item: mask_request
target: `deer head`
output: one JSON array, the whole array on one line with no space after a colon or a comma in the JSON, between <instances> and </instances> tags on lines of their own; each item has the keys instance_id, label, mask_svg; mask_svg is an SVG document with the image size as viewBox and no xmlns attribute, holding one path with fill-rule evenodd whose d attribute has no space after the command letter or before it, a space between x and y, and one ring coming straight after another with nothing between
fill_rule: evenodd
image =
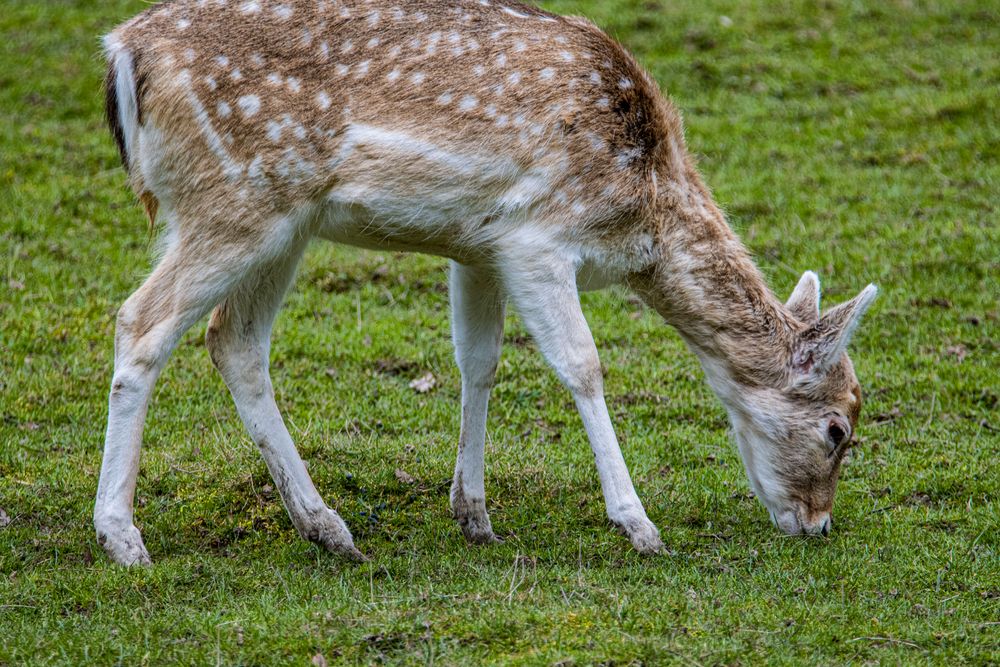
<instances>
[{"instance_id":1,"label":"deer head","mask_svg":"<svg viewBox=\"0 0 1000 667\"><path fill-rule=\"evenodd\" d=\"M729 395L739 397L726 402L734 428L736 440L753 490L768 510L775 525L787 534L828 534L832 525L831 510L842 461L850 446L862 403L861 390L846 348L863 315L877 295L877 288L870 284L858 296L821 314L819 281L815 273L805 272L784 307L800 325L793 335L785 355L784 381L778 386L741 386Z\"/></svg>"}]
</instances>

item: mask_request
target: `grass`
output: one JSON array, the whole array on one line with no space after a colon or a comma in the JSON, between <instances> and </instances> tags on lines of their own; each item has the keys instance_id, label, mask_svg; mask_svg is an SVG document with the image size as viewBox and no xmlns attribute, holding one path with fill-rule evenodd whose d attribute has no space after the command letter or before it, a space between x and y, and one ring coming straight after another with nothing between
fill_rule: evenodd
<instances>
[{"instance_id":1,"label":"grass","mask_svg":"<svg viewBox=\"0 0 1000 667\"><path fill-rule=\"evenodd\" d=\"M830 539L785 538L776 533L749 491L722 412L678 336L619 292L585 295L585 305L607 369L607 393L636 485L671 552L658 558L640 558L607 524L591 456L572 404L512 315L492 408L487 463L488 504L504 545L469 548L447 513L447 491L458 428L458 377L449 344L445 264L442 260L317 245L310 250L275 331L273 374L279 402L320 491L347 520L371 563L351 566L298 539L195 331L186 336L159 383L147 425L136 516L156 565L130 571L111 565L95 542L90 522L106 409L115 310L148 271L152 245L140 208L126 189L112 142L102 125L97 36L144 6L136 0L7 0L0 25L0 509L0 664L191 664L336 663L453 664L872 663L996 664L1000 659L1000 437L998 319L1000 148L1000 6L995 2L552 1L546 7L589 15L638 54L685 114L688 140L719 200L778 292L787 294L804 268L819 270L830 303L849 297L871 280L884 290L852 346L867 399L860 447L844 470ZM418 396L407 383L428 370L439 379L435 391ZM395 478L397 467L416 479L409 485Z\"/></svg>"}]
</instances>

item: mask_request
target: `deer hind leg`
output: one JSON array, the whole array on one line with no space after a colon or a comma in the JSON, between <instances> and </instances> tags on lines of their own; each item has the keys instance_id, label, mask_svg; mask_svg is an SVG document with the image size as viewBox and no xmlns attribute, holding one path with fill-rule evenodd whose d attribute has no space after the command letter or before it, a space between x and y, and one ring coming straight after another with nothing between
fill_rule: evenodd
<instances>
[{"instance_id":1,"label":"deer hind leg","mask_svg":"<svg viewBox=\"0 0 1000 667\"><path fill-rule=\"evenodd\" d=\"M171 248L144 284L127 300L118 313L115 341L115 364L109 400L109 412L104 452L94 511L94 522L98 540L112 559L123 565L148 564L150 559L139 531L134 525L133 505L143 428L149 400L156 379L183 333L223 297L239 274L239 266L221 261L217 253L210 253L204 248L187 248L178 243Z\"/></svg>"},{"instance_id":2,"label":"deer hind leg","mask_svg":"<svg viewBox=\"0 0 1000 667\"><path fill-rule=\"evenodd\" d=\"M479 269L452 262L450 284L453 325L452 330L456 356L462 378L462 414L457 458L450 496L451 509L467 540L474 543L487 543L499 541L494 534L485 504L484 473L484 456L488 402L501 349L505 304L498 285L493 276Z\"/></svg>"},{"instance_id":3,"label":"deer hind leg","mask_svg":"<svg viewBox=\"0 0 1000 667\"><path fill-rule=\"evenodd\" d=\"M573 261L554 252L541 251L535 243L528 245L509 248L502 259L504 285L527 328L563 383L571 392L585 427L597 466L609 519L623 533L628 536L634 547L642 553L656 553L663 547L657 527L649 520L633 486L612 425L604 397L602 372L597 350L580 305Z\"/></svg>"},{"instance_id":4,"label":"deer hind leg","mask_svg":"<svg viewBox=\"0 0 1000 667\"><path fill-rule=\"evenodd\" d=\"M258 447L275 482L293 524L301 537L354 560L364 560L364 556L355 548L351 534L341 517L326 505L316 489L294 445L276 405L269 373L268 359L272 324L306 244L302 242L279 261L257 268L213 311L206 334L206 341L212 360L229 388L238 412L252 439Z\"/></svg>"}]
</instances>

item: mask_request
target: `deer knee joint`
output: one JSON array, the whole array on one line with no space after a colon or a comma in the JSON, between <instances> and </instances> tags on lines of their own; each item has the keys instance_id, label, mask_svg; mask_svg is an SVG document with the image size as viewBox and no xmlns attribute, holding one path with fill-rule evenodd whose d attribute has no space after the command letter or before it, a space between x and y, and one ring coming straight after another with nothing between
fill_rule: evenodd
<instances>
[{"instance_id":1,"label":"deer knee joint","mask_svg":"<svg viewBox=\"0 0 1000 667\"><path fill-rule=\"evenodd\" d=\"M573 394L590 397L600 394L603 390L603 371L599 360L596 356L584 358L573 362L563 372L564 382Z\"/></svg>"}]
</instances>

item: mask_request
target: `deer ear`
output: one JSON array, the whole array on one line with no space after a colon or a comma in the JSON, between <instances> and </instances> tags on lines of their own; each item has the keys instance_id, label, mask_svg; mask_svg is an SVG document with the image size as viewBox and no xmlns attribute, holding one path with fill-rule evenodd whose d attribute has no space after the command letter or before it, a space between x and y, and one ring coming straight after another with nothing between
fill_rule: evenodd
<instances>
[{"instance_id":1,"label":"deer ear","mask_svg":"<svg viewBox=\"0 0 1000 667\"><path fill-rule=\"evenodd\" d=\"M816 322L820 316L820 283L817 274L811 271L805 271L786 303L788 310L801 322L809 324Z\"/></svg>"},{"instance_id":2,"label":"deer ear","mask_svg":"<svg viewBox=\"0 0 1000 667\"><path fill-rule=\"evenodd\" d=\"M799 374L807 374L825 371L842 356L862 317L877 296L878 290L876 286L870 284L856 297L831 309L802 334L793 354L792 365Z\"/></svg>"}]
</instances>

